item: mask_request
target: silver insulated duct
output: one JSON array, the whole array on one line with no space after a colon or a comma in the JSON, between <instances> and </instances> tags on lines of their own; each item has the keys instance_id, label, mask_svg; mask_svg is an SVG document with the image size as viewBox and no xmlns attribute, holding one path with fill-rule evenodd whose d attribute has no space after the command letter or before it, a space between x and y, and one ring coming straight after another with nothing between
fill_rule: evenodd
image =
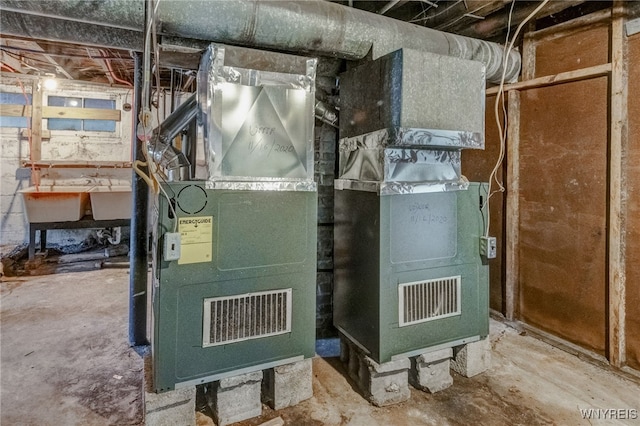
<instances>
[{"instance_id":1,"label":"silver insulated duct","mask_svg":"<svg viewBox=\"0 0 640 426\"><path fill-rule=\"evenodd\" d=\"M153 132L152 138L148 145L148 153L151 159L165 170L168 181L176 181L189 180L191 177L191 165L183 152L174 147L172 144L173 139L196 118L197 110L197 105L196 94L193 94L162 122Z\"/></svg>"},{"instance_id":2,"label":"silver insulated duct","mask_svg":"<svg viewBox=\"0 0 640 426\"><path fill-rule=\"evenodd\" d=\"M190 38L290 51L305 52L354 60L362 59L371 52L372 60L401 48L410 48L414 50L479 61L485 64L487 81L495 83L500 81L504 63L503 46L493 43L434 30L326 1L292 1L235 0L231 1L162 1L159 6L158 15L162 25L162 33ZM509 56L506 73L506 81L513 81L518 77L521 63L520 56L516 51Z\"/></svg>"},{"instance_id":3,"label":"silver insulated duct","mask_svg":"<svg viewBox=\"0 0 640 426\"><path fill-rule=\"evenodd\" d=\"M400 48L404 48L479 61L485 64L487 81L499 82L504 61L503 47L498 44L451 34L404 22L326 1L214 0L193 0L187 1L161 0L158 7L159 33L209 41L295 52L307 52L324 56L356 60L365 58L371 52L371 59L376 59ZM0 20L3 34L79 43L99 46L125 48L138 51L142 50L142 34L144 26L144 0L104 0L91 2L76 0L38 1L0 0L3 11ZM513 52L509 57L506 73L506 81L514 81L519 73L521 62L519 53Z\"/></svg>"}]
</instances>

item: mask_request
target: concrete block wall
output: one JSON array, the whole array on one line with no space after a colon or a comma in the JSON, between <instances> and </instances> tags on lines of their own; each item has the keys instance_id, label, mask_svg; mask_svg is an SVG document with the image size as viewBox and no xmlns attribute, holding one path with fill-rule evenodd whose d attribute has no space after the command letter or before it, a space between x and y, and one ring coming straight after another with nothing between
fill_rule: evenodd
<instances>
[{"instance_id":1,"label":"concrete block wall","mask_svg":"<svg viewBox=\"0 0 640 426\"><path fill-rule=\"evenodd\" d=\"M28 231L26 227L26 220L24 216L22 200L16 193L20 190L28 187L30 183L30 171L21 169L21 158L28 158L29 153L28 140L20 137L20 128L0 128L0 245L4 254L4 247L19 244L28 239Z\"/></svg>"},{"instance_id":2,"label":"concrete block wall","mask_svg":"<svg viewBox=\"0 0 640 426\"><path fill-rule=\"evenodd\" d=\"M337 129L327 124L317 124L315 130L315 142L314 146L315 162L315 180L318 186L318 243L316 319L316 334L317 338L335 337L337 333L332 323L333 259L334 187L336 156Z\"/></svg>"},{"instance_id":3,"label":"concrete block wall","mask_svg":"<svg viewBox=\"0 0 640 426\"><path fill-rule=\"evenodd\" d=\"M58 80L58 88L51 90L43 89L43 105L47 104L48 96L56 96L109 99L115 100L115 108L121 112L121 120L113 133L50 130L50 138L43 138L41 144L41 161L102 161L127 162L131 160L131 139L133 112L123 110L123 104L132 102L133 90L128 88ZM33 184L31 169L22 168L22 162L30 159L29 138L19 136L24 129L12 127L0 127L0 248L3 254L15 246L28 241L28 224L24 213L23 202L18 190L25 189ZM41 170L41 184L46 185L110 184L114 185L127 184L131 181L131 169L72 169L50 168ZM63 246L77 244L85 239L91 231L86 230L64 231L48 231L47 239L51 244ZM7 78L0 83L0 92L22 94L18 80ZM19 76L27 94L31 92L33 78L26 76ZM43 119L43 130L47 133L47 120Z\"/></svg>"}]
</instances>

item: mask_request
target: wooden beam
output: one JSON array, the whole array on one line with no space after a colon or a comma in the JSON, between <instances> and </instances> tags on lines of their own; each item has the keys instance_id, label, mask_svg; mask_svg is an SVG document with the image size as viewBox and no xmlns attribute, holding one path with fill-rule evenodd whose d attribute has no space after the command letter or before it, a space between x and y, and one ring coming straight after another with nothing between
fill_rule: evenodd
<instances>
[{"instance_id":1,"label":"wooden beam","mask_svg":"<svg viewBox=\"0 0 640 426\"><path fill-rule=\"evenodd\" d=\"M23 129L20 133L20 137L26 139L30 137L31 135L31 130L29 129ZM42 130L41 133L41 138L44 139L50 139L51 135L49 130Z\"/></svg>"},{"instance_id":2,"label":"wooden beam","mask_svg":"<svg viewBox=\"0 0 640 426\"><path fill-rule=\"evenodd\" d=\"M60 107L44 106L42 114L42 118L55 118L78 119L87 119L106 120L121 121L121 111L114 109L83 108L65 107Z\"/></svg>"},{"instance_id":3,"label":"wooden beam","mask_svg":"<svg viewBox=\"0 0 640 426\"><path fill-rule=\"evenodd\" d=\"M506 184L507 188L506 201L507 206L506 219L506 235L505 298L505 317L510 321L517 319L519 311L519 218L520 214L519 205L519 155L520 133L520 92L516 90L508 91L507 116L507 149L506 153L507 171Z\"/></svg>"},{"instance_id":4,"label":"wooden beam","mask_svg":"<svg viewBox=\"0 0 640 426\"><path fill-rule=\"evenodd\" d=\"M447 31L470 37L485 39L497 36L508 26L509 18L509 13L505 13L502 8L488 16L483 20L469 26L467 22L461 22L456 27L448 28ZM584 0L565 0L549 2L536 16L535 19L539 19L562 11L570 7L584 3ZM521 22L538 7L539 2L516 2L514 12L511 20L512 24Z\"/></svg>"},{"instance_id":5,"label":"wooden beam","mask_svg":"<svg viewBox=\"0 0 640 426\"><path fill-rule=\"evenodd\" d=\"M626 189L623 185L623 158L627 143L628 111L627 107L628 73L626 58L627 45L624 30L625 6L622 0L614 0L611 30L611 53L612 71L610 80L611 106L610 114L611 122L611 133L609 151L609 174L608 261L609 265L608 274L609 293L608 332L608 357L611 364L616 367L621 367L625 364L626 353L625 330L625 266L623 201Z\"/></svg>"},{"instance_id":6,"label":"wooden beam","mask_svg":"<svg viewBox=\"0 0 640 426\"><path fill-rule=\"evenodd\" d=\"M527 32L523 40L522 55L522 80L525 81L531 80L535 78L536 52L536 41L530 36L531 32ZM531 22L528 25L529 30L530 28L535 27L535 23Z\"/></svg>"},{"instance_id":7,"label":"wooden beam","mask_svg":"<svg viewBox=\"0 0 640 426\"><path fill-rule=\"evenodd\" d=\"M132 163L127 161L87 161L79 160L75 161L69 160L42 160L34 162L28 161L22 161L22 167L47 168L131 168Z\"/></svg>"},{"instance_id":8,"label":"wooden beam","mask_svg":"<svg viewBox=\"0 0 640 426\"><path fill-rule=\"evenodd\" d=\"M522 90L547 86L563 83L588 79L605 75L611 72L612 68L611 64L607 63L577 70L541 77L530 80L504 85L504 91L517 90ZM486 95L492 95L497 94L499 87L495 86L486 90Z\"/></svg>"},{"instance_id":9,"label":"wooden beam","mask_svg":"<svg viewBox=\"0 0 640 426\"><path fill-rule=\"evenodd\" d=\"M11 117L31 117L32 113L32 109L31 105L6 104L2 104L0 107L0 116Z\"/></svg>"},{"instance_id":10,"label":"wooden beam","mask_svg":"<svg viewBox=\"0 0 640 426\"><path fill-rule=\"evenodd\" d=\"M102 56L101 52L87 47L85 49L89 57L93 59L102 69L104 71L105 75L108 80L110 84L115 84L115 81L111 72L107 64L106 60L99 58Z\"/></svg>"},{"instance_id":11,"label":"wooden beam","mask_svg":"<svg viewBox=\"0 0 640 426\"><path fill-rule=\"evenodd\" d=\"M611 9L604 9L599 11L570 20L550 27L527 34L527 36L538 41L543 40L548 41L567 36L571 34L591 27L600 23L609 24L611 17Z\"/></svg>"},{"instance_id":12,"label":"wooden beam","mask_svg":"<svg viewBox=\"0 0 640 426\"><path fill-rule=\"evenodd\" d=\"M32 161L37 161L41 159L42 124L42 108L43 96L41 88L41 84L39 80L34 80L32 84L32 110L30 122L31 137L30 142L30 154L29 159ZM39 179L35 179L36 183Z\"/></svg>"},{"instance_id":13,"label":"wooden beam","mask_svg":"<svg viewBox=\"0 0 640 426\"><path fill-rule=\"evenodd\" d=\"M121 121L121 111L113 109L83 108L45 106L41 108L41 118L55 118L78 119L89 119L104 120ZM19 117L21 116L28 117L32 115L32 107L28 105L4 104L0 106L0 116Z\"/></svg>"},{"instance_id":14,"label":"wooden beam","mask_svg":"<svg viewBox=\"0 0 640 426\"><path fill-rule=\"evenodd\" d=\"M447 20L432 28L443 31L447 30L451 27L459 28L462 24L464 29L469 27L469 22L475 22L479 19L483 19L495 12L504 8L504 2L500 0L496 1L476 0L468 0L462 3L465 10L459 12L458 16Z\"/></svg>"},{"instance_id":15,"label":"wooden beam","mask_svg":"<svg viewBox=\"0 0 640 426\"><path fill-rule=\"evenodd\" d=\"M23 65L21 61L9 55L5 52L4 51L0 51L0 62L1 62L9 66L17 72L20 73L25 73L27 72L23 69Z\"/></svg>"},{"instance_id":16,"label":"wooden beam","mask_svg":"<svg viewBox=\"0 0 640 426\"><path fill-rule=\"evenodd\" d=\"M24 40L26 41L22 41L28 49L35 50L42 52L42 56L55 67L57 72L63 75L68 79L73 79L73 77L67 72L65 68L60 65L53 57L46 53L44 49L37 43L33 41L28 41Z\"/></svg>"}]
</instances>

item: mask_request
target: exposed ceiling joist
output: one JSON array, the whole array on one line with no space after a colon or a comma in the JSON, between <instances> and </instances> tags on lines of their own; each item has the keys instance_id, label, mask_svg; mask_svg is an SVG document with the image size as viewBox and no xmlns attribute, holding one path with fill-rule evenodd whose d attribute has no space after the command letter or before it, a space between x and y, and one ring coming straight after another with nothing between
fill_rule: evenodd
<instances>
[{"instance_id":1,"label":"exposed ceiling joist","mask_svg":"<svg viewBox=\"0 0 640 426\"><path fill-rule=\"evenodd\" d=\"M130 51L143 51L143 37L145 0L101 0L91 1L69 0L0 0L0 31L2 35L1 45L6 47L17 39L32 39L31 45L19 44L30 50L22 52L5 48L0 53L0 60L4 65L3 69L28 74L57 73L62 77L114 84L130 78L132 71ZM540 0L421 0L417 1L399 0L373 1L351 0L334 0L331 2L352 6L359 15L364 11L384 14L391 18L431 28L484 40L503 42L509 22L509 11L513 3L512 27L516 26L539 4ZM600 8L610 7L611 2L603 1L586 2L582 0L551 0L536 18L541 28L575 17L593 10L592 4L600 4ZM188 69L197 66L198 53L186 55L168 53L163 50L160 55L161 67ZM186 42L195 36L174 31L175 23L159 10L160 22L158 28L160 44L172 37ZM170 15L180 15L187 6L200 10L200 5L240 3L235 0L206 1L202 0L178 2L161 0L160 5L173 3ZM314 7L307 6L311 1L290 6L303 16L309 14L314 19ZM336 31L326 31L312 41L319 43L341 34ZM222 6L216 6L217 16L224 16L228 11ZM207 45L212 38L204 35L200 41ZM181 25L189 26L189 19L178 19ZM108 53L97 54L98 49L109 49ZM255 2L262 7L269 0ZM227 21L221 19L220 25L225 26ZM320 49L316 53L322 56L324 51ZM345 8L347 13L352 13L353 9ZM34 51L42 52L38 57Z\"/></svg>"},{"instance_id":2,"label":"exposed ceiling joist","mask_svg":"<svg viewBox=\"0 0 640 426\"><path fill-rule=\"evenodd\" d=\"M23 74L27 73L23 66L22 62L18 59L9 55L4 51L0 51L0 61L3 65L2 68L6 70Z\"/></svg>"},{"instance_id":3,"label":"exposed ceiling joist","mask_svg":"<svg viewBox=\"0 0 640 426\"><path fill-rule=\"evenodd\" d=\"M509 26L509 4L505 8L489 15L484 20L476 22L472 25L465 24L451 25L446 31L452 31L469 37L485 39L491 39L502 34L503 30ZM562 1L550 1L536 16L536 20L557 13L585 2L582 0L564 0ZM513 13L511 17L511 27L517 25L529 16L536 8L540 2L516 2Z\"/></svg>"},{"instance_id":4,"label":"exposed ceiling joist","mask_svg":"<svg viewBox=\"0 0 640 426\"><path fill-rule=\"evenodd\" d=\"M137 51L143 51L143 32L113 27L103 26L92 23L73 21L63 18L57 18L3 10L0 16L0 27L3 35L10 35L43 40L69 42L73 41L79 44L98 47L123 49Z\"/></svg>"},{"instance_id":5,"label":"exposed ceiling joist","mask_svg":"<svg viewBox=\"0 0 640 426\"><path fill-rule=\"evenodd\" d=\"M46 53L44 49L37 43L33 41L23 41L25 48L42 52L42 56L54 66L56 70L57 74L61 74L68 79L72 80L75 79L65 68L50 55Z\"/></svg>"}]
</instances>

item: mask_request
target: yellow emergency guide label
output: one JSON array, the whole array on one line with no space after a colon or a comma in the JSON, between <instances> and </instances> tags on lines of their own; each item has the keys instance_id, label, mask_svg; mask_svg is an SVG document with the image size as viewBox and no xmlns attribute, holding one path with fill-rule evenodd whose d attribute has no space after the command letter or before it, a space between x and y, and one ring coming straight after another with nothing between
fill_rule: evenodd
<instances>
[{"instance_id":1,"label":"yellow emergency guide label","mask_svg":"<svg viewBox=\"0 0 640 426\"><path fill-rule=\"evenodd\" d=\"M198 217L187 217L179 218L178 229L181 236L181 254L177 264L190 264L195 263L210 262L212 258L213 224L213 216L200 216Z\"/></svg>"}]
</instances>

